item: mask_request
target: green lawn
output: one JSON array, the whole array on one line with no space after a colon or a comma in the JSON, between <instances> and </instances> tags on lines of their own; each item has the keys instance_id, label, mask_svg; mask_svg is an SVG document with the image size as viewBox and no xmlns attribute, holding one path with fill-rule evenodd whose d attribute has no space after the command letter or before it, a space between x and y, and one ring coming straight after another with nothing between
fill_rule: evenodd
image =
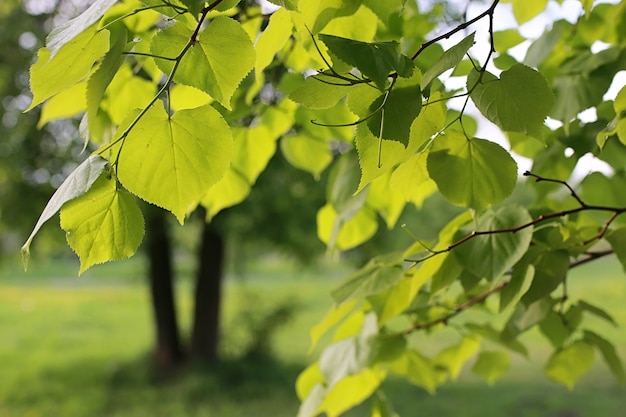
<instances>
[{"instance_id":1,"label":"green lawn","mask_svg":"<svg viewBox=\"0 0 626 417\"><path fill-rule=\"evenodd\" d=\"M334 279L344 272L336 268L317 272L299 270L279 263L256 265L244 276L230 277L226 290L224 353L230 359L212 371L197 369L186 372L169 382L158 382L150 368L149 352L153 338L148 295L143 282L141 261L137 259L128 262L101 266L77 279L76 265L59 262L40 263L29 273L20 272L17 268L5 271L0 277L0 417L164 416L173 417L295 416L298 404L293 387L295 378L308 360L308 328L322 317L329 305L328 289ZM466 370L458 383L443 386L435 397L420 389L395 380L387 382L388 392L401 416L469 416L622 417L626 415L626 391L615 383L604 364L598 361L592 372L571 392L546 380L542 373L542 361L548 351L547 344L537 333L525 335L525 340L532 348L532 362L516 358L514 369L494 387L490 387ZM577 270L571 280L570 295L575 300L580 294L613 312L618 323L626 326L626 277L615 261L599 265L589 265ZM297 308L293 320L276 332L272 346L278 360L236 361L251 338L250 328L274 306L295 301ZM616 342L622 358L626 358L626 332L596 320L587 324ZM183 279L178 288L179 308L184 328L188 328L190 313L190 286ZM368 416L365 408L358 408L349 415ZM423 342L438 345L447 342L441 340Z\"/></svg>"}]
</instances>

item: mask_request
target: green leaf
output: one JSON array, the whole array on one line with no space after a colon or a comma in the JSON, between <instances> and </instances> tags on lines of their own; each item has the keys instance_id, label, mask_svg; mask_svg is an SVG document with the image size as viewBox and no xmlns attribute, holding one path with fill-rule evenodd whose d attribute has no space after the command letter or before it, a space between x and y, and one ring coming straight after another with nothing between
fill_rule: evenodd
<instances>
[{"instance_id":1,"label":"green leaf","mask_svg":"<svg viewBox=\"0 0 626 417\"><path fill-rule=\"evenodd\" d=\"M526 357L528 356L528 350L520 341L513 338L506 338L502 332L497 331L489 324L478 325L473 323L469 323L464 326L470 331L510 350Z\"/></svg>"},{"instance_id":2,"label":"green leaf","mask_svg":"<svg viewBox=\"0 0 626 417\"><path fill-rule=\"evenodd\" d=\"M606 321L616 327L618 327L618 324L611 315L601 308L591 304L583 300L579 300L576 306L583 311L589 313Z\"/></svg>"},{"instance_id":3,"label":"green leaf","mask_svg":"<svg viewBox=\"0 0 626 417\"><path fill-rule=\"evenodd\" d=\"M125 259L134 254L142 241L144 232L144 224L141 212L132 196L119 188L115 180L106 176L101 176L86 193L70 201L63 206L60 213L61 227L65 230L68 243L81 259L80 274L93 265L109 261Z\"/></svg>"},{"instance_id":4,"label":"green leaf","mask_svg":"<svg viewBox=\"0 0 626 417\"><path fill-rule=\"evenodd\" d=\"M409 142L411 126L420 112L422 103L421 91L419 84L419 72L417 76L407 80L402 79L397 82L392 90L382 95L373 102L370 107L370 114L374 115L368 119L366 123L373 135L379 138L390 140L398 141L407 146Z\"/></svg>"},{"instance_id":5,"label":"green leaf","mask_svg":"<svg viewBox=\"0 0 626 417\"><path fill-rule=\"evenodd\" d=\"M318 211L317 220L318 237L330 248L341 250L346 250L351 249L369 240L376 232L378 228L378 222L375 214L369 207L362 207L357 211L351 217L347 218L341 213L337 212L332 205L327 204Z\"/></svg>"},{"instance_id":6,"label":"green leaf","mask_svg":"<svg viewBox=\"0 0 626 417\"><path fill-rule=\"evenodd\" d=\"M46 47L51 51L49 52L52 59L63 46L69 43L87 29L102 18L102 17L118 0L96 0L82 13L78 16L52 29L46 39Z\"/></svg>"},{"instance_id":7,"label":"green leaf","mask_svg":"<svg viewBox=\"0 0 626 417\"><path fill-rule=\"evenodd\" d=\"M522 267L516 268L513 271L509 284L500 291L500 300L499 311L502 312L509 306L515 306L530 287L534 278L535 270L534 265L523 265Z\"/></svg>"},{"instance_id":8,"label":"green leaf","mask_svg":"<svg viewBox=\"0 0 626 417\"><path fill-rule=\"evenodd\" d=\"M201 32L196 43L185 53L174 76L176 82L198 88L208 94L229 110L231 110L230 100L238 86L248 73L255 67L255 54L253 45L248 35L238 22L226 17L216 17L205 30ZM161 31L153 39L150 47L153 54L173 58L178 57L190 40L193 31L182 23L178 23ZM174 61L162 59L156 59L157 64L164 73L170 74L174 65Z\"/></svg>"},{"instance_id":9,"label":"green leaf","mask_svg":"<svg viewBox=\"0 0 626 417\"><path fill-rule=\"evenodd\" d=\"M298 0L268 0L269 2L274 4L285 8L289 10L296 11L298 10Z\"/></svg>"},{"instance_id":10,"label":"green leaf","mask_svg":"<svg viewBox=\"0 0 626 417\"><path fill-rule=\"evenodd\" d=\"M100 176L109 162L98 155L92 155L84 161L68 176L55 192L47 203L30 235L21 249L25 268L27 267L30 250L30 245L35 236L45 222L57 213L65 203L86 193Z\"/></svg>"},{"instance_id":11,"label":"green leaf","mask_svg":"<svg viewBox=\"0 0 626 417\"><path fill-rule=\"evenodd\" d=\"M273 13L270 18L267 26L260 35L255 45L256 57L255 69L258 77L264 69L270 66L276 53L282 49L289 39L292 33L293 25L290 14L286 9L280 9Z\"/></svg>"},{"instance_id":12,"label":"green leaf","mask_svg":"<svg viewBox=\"0 0 626 417\"><path fill-rule=\"evenodd\" d=\"M522 304L518 304L517 308L507 323L502 333L503 340L513 340L520 334L541 322L543 320L551 313L554 302L552 299L547 298L543 298L529 305Z\"/></svg>"},{"instance_id":13,"label":"green leaf","mask_svg":"<svg viewBox=\"0 0 626 417\"><path fill-rule=\"evenodd\" d=\"M489 120L505 131L513 131L540 137L544 120L553 108L554 96L550 87L543 76L533 69L521 64L515 64L508 70L501 73L500 79L488 72L483 73L481 78L479 71L472 71L467 80L467 89L471 92L470 97L482 114Z\"/></svg>"},{"instance_id":14,"label":"green leaf","mask_svg":"<svg viewBox=\"0 0 626 417\"><path fill-rule=\"evenodd\" d=\"M571 390L574 386L577 380L587 372L591 368L594 358L594 352L592 347L589 343L582 341L577 341L568 346L555 352L550 358L545 369L546 375L555 382L560 383L566 386Z\"/></svg>"},{"instance_id":15,"label":"green leaf","mask_svg":"<svg viewBox=\"0 0 626 417\"><path fill-rule=\"evenodd\" d=\"M622 265L623 268L626 272L626 226L623 226L616 229L609 231L605 236L606 239L610 244L618 259Z\"/></svg>"},{"instance_id":16,"label":"green leaf","mask_svg":"<svg viewBox=\"0 0 626 417\"><path fill-rule=\"evenodd\" d=\"M276 139L271 133L268 127L262 125L246 128L232 128L234 139L234 151L231 166L251 184L255 183L258 177L265 168L276 151Z\"/></svg>"},{"instance_id":17,"label":"green leaf","mask_svg":"<svg viewBox=\"0 0 626 417\"><path fill-rule=\"evenodd\" d=\"M62 91L83 80L88 76L97 60L104 56L109 49L109 30L99 30L93 25L90 29L86 30L66 44L53 56L48 48L39 48L37 62L30 68L30 86L33 93L33 100L26 111L30 110L39 104Z\"/></svg>"},{"instance_id":18,"label":"green leaf","mask_svg":"<svg viewBox=\"0 0 626 417\"><path fill-rule=\"evenodd\" d=\"M324 382L324 378L321 372L319 367L319 363L315 362L316 363L310 365L298 375L296 382L296 392L300 401L304 401L313 390L315 386Z\"/></svg>"},{"instance_id":19,"label":"green leaf","mask_svg":"<svg viewBox=\"0 0 626 417\"><path fill-rule=\"evenodd\" d=\"M527 22L545 10L548 2L548 0L512 0L513 9L513 13L518 23L522 24Z\"/></svg>"},{"instance_id":20,"label":"green leaf","mask_svg":"<svg viewBox=\"0 0 626 417\"><path fill-rule=\"evenodd\" d=\"M453 68L459 64L467 52L472 46L474 43L474 38L475 32L473 32L457 44L452 47L442 54L428 70L424 74L420 85L422 89L425 89L434 79L448 70Z\"/></svg>"},{"instance_id":21,"label":"green leaf","mask_svg":"<svg viewBox=\"0 0 626 417\"><path fill-rule=\"evenodd\" d=\"M383 258L378 257L372 259L362 268L349 275L336 284L331 292L333 299L339 304L348 300L362 298L388 289L401 279L404 275L404 271L402 267L398 262Z\"/></svg>"},{"instance_id":22,"label":"green leaf","mask_svg":"<svg viewBox=\"0 0 626 417\"><path fill-rule=\"evenodd\" d=\"M509 369L511 365L511 360L510 355L505 352L499 351L482 351L472 369L474 373L486 379L489 385L491 385Z\"/></svg>"},{"instance_id":23,"label":"green leaf","mask_svg":"<svg viewBox=\"0 0 626 417\"><path fill-rule=\"evenodd\" d=\"M547 296L563 282L569 269L569 255L567 251L563 250L549 251L544 253L534 262L535 270L535 275L531 286L522 298L522 302L528 305L543 297Z\"/></svg>"},{"instance_id":24,"label":"green leaf","mask_svg":"<svg viewBox=\"0 0 626 417\"><path fill-rule=\"evenodd\" d=\"M584 340L593 345L599 350L609 368L619 382L623 385L626 381L626 374L621 360L617 354L615 346L601 336L589 330L584 330Z\"/></svg>"},{"instance_id":25,"label":"green leaf","mask_svg":"<svg viewBox=\"0 0 626 417\"><path fill-rule=\"evenodd\" d=\"M493 37L495 49L501 54L513 47L521 43L527 39L519 33L519 29L506 29L508 30L497 31L493 33Z\"/></svg>"},{"instance_id":26,"label":"green leaf","mask_svg":"<svg viewBox=\"0 0 626 417\"><path fill-rule=\"evenodd\" d=\"M165 110L162 102L157 102L149 109L128 134L113 150L112 155L120 154L117 164L117 174L120 181L130 192L149 202L171 211L182 223L187 212L196 205L212 185L220 180L228 168L233 151L233 141L230 129L219 113L211 106L179 111L170 117ZM136 115L132 115L121 125L120 130L129 125Z\"/></svg>"},{"instance_id":27,"label":"green leaf","mask_svg":"<svg viewBox=\"0 0 626 417\"><path fill-rule=\"evenodd\" d=\"M565 123L569 123L579 113L588 108L595 106L600 103L611 82L611 78L606 78L604 74L570 74L556 77L553 83L553 87L556 97L556 101L552 110L550 116Z\"/></svg>"},{"instance_id":28,"label":"green leaf","mask_svg":"<svg viewBox=\"0 0 626 417\"><path fill-rule=\"evenodd\" d=\"M109 85L122 64L123 58L122 54L127 43L126 39L127 35L124 30L113 42L110 49L106 54L98 66L90 76L87 82L86 102L87 108L86 107L89 131L91 140L97 143L101 143L110 138L103 137L101 133L96 133L97 120L101 102Z\"/></svg>"},{"instance_id":29,"label":"green leaf","mask_svg":"<svg viewBox=\"0 0 626 417\"><path fill-rule=\"evenodd\" d=\"M339 381L329 389L324 400L320 406L319 412L325 412L328 417L335 417L339 416L348 410L359 404L371 396L380 385L385 377L385 372L379 369L367 369L357 374L348 376Z\"/></svg>"},{"instance_id":30,"label":"green leaf","mask_svg":"<svg viewBox=\"0 0 626 417\"><path fill-rule=\"evenodd\" d=\"M431 394L435 393L436 388L439 384L437 374L431 361L416 350L406 350L404 354L393 363L389 364L389 368L395 373L404 376L413 384L424 388Z\"/></svg>"},{"instance_id":31,"label":"green leaf","mask_svg":"<svg viewBox=\"0 0 626 417\"><path fill-rule=\"evenodd\" d=\"M393 408L390 402L383 393L379 390L373 400L372 404L371 417L400 417Z\"/></svg>"},{"instance_id":32,"label":"green leaf","mask_svg":"<svg viewBox=\"0 0 626 417\"><path fill-rule=\"evenodd\" d=\"M310 329L311 344L310 351L314 349L322 336L328 332L333 327L353 311L357 305L357 300L351 300L351 301L339 304L335 304L322 320Z\"/></svg>"},{"instance_id":33,"label":"green leaf","mask_svg":"<svg viewBox=\"0 0 626 417\"><path fill-rule=\"evenodd\" d=\"M434 362L437 368L445 370L449 377L453 380L457 380L463 366L478 350L480 346L480 339L473 337L464 337L459 344L453 345L446 348L439 352L434 360Z\"/></svg>"},{"instance_id":34,"label":"green leaf","mask_svg":"<svg viewBox=\"0 0 626 417\"><path fill-rule=\"evenodd\" d=\"M401 53L399 44L395 41L367 43L331 35L326 35L322 34L318 36L326 45L333 55L337 56L340 60L359 69L363 75L371 79L381 91L386 89L388 76L393 72L397 72L400 77L412 77L414 65L412 61L407 57Z\"/></svg>"},{"instance_id":35,"label":"green leaf","mask_svg":"<svg viewBox=\"0 0 626 417\"><path fill-rule=\"evenodd\" d=\"M289 94L290 99L311 109L326 109L332 107L342 98L347 95L349 91L353 86L348 84L343 84L337 83L327 76L327 71L313 76L310 76L304 80L304 83Z\"/></svg>"},{"instance_id":36,"label":"green leaf","mask_svg":"<svg viewBox=\"0 0 626 417\"><path fill-rule=\"evenodd\" d=\"M49 121L71 117L85 111L86 105L85 100L85 96L87 84L84 82L79 82L52 97L44 103L42 107L39 121L36 127L41 128Z\"/></svg>"},{"instance_id":37,"label":"green leaf","mask_svg":"<svg viewBox=\"0 0 626 417\"><path fill-rule=\"evenodd\" d=\"M427 165L430 176L437 184L440 191L448 200L454 204L475 209L480 211L492 205L500 202L510 195L515 187L517 176L517 165L511 156L499 145L484 139L468 139L458 132L450 131L435 139L428 157Z\"/></svg>"},{"instance_id":38,"label":"green leaf","mask_svg":"<svg viewBox=\"0 0 626 417\"><path fill-rule=\"evenodd\" d=\"M222 210L235 205L245 200L251 191L251 187L247 179L240 173L231 167L227 170L222 178L214 185L210 187L208 191L201 199L201 203L207 210L207 218L211 219Z\"/></svg>"},{"instance_id":39,"label":"green leaf","mask_svg":"<svg viewBox=\"0 0 626 417\"><path fill-rule=\"evenodd\" d=\"M533 228L527 227L514 233L509 232L481 235L477 236L456 248L453 253L462 266L476 275L492 281L500 277L515 265L525 254L532 240ZM494 231L511 229L529 222L533 220L527 210L519 206L512 206L506 205L493 210L489 210L481 215L476 226L477 232L486 231Z\"/></svg>"},{"instance_id":40,"label":"green leaf","mask_svg":"<svg viewBox=\"0 0 626 417\"><path fill-rule=\"evenodd\" d=\"M297 168L310 172L316 180L320 180L320 175L331 162L333 159L329 145L325 141L310 137L309 135L296 134L282 138L280 144L281 151L290 164Z\"/></svg>"}]
</instances>

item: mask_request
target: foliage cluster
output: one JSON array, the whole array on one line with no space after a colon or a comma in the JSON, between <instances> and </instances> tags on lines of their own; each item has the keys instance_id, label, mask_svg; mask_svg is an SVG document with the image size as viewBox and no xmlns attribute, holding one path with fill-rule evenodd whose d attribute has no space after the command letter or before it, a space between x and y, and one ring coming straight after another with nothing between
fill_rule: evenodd
<instances>
[{"instance_id":1,"label":"foliage cluster","mask_svg":"<svg viewBox=\"0 0 626 417\"><path fill-rule=\"evenodd\" d=\"M449 222L432 242L417 240L402 252L381 254L340 282L331 292L336 305L311 332L313 346L328 332L333 340L299 378L295 387L302 404L298 416L339 415L372 396L372 416L394 415L378 389L390 374L398 375L430 392L446 381L456 379L467 360L477 357L473 371L493 383L510 367L511 356L528 354L518 336L537 327L555 348L545 367L547 377L571 388L599 354L620 382L626 380L622 364L611 341L586 327L585 319L592 316L615 322L599 300L571 299L568 292L569 269L614 253L626 264L626 227L622 226L626 203L619 191L624 185L626 87L611 101L603 97L625 64L626 2L603 5L581 0L576 21L558 20L536 39L526 39L518 29L496 30L494 22L506 3L495 0L472 16L465 12L447 26L439 24L447 15L441 7L420 11L417 2L361 0L276 0L271 12L249 1L148 0L134 1L97 0L80 16L52 31L31 69L32 108L43 103L41 123L80 114L85 147L95 149L52 196L23 249L27 258L30 243L42 224L60 210L61 226L81 262L80 273L95 264L132 256L143 238L143 218L135 197L169 210L181 223L199 204L207 210L208 218L246 199L261 172L278 149L292 165L318 177L328 169L327 202L317 213L318 236L331 250L344 251L366 242L376 233L379 217L393 229L406 205L420 206L435 193L465 210ZM437 331L447 326L458 330L456 342L428 356L415 343L415 333ZM514 153L532 159L532 168L524 175L534 182L535 198L523 206L509 198L520 183ZM507 136L510 148L477 136L477 121L466 112L470 103ZM612 174L590 173L575 187L569 182L579 159L590 153L609 164ZM544 11L548 1L510 1L513 15L521 25ZM463 312L482 307L494 314L483 320L466 320ZM595 108L596 120L580 119L580 112ZM461 78L463 87L453 90L446 79ZM525 42L530 44L521 59L513 50ZM454 45L444 50L440 41L451 39Z\"/></svg>"}]
</instances>

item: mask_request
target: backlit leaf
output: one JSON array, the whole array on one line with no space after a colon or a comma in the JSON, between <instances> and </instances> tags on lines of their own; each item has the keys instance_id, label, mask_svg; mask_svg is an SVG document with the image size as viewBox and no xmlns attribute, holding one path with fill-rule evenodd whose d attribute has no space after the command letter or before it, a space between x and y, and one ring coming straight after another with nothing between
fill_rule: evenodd
<instances>
[{"instance_id":1,"label":"backlit leaf","mask_svg":"<svg viewBox=\"0 0 626 417\"><path fill-rule=\"evenodd\" d=\"M474 373L481 376L486 379L489 385L491 385L509 369L511 365L511 359L509 354L501 351L482 351L472 369Z\"/></svg>"},{"instance_id":2,"label":"backlit leaf","mask_svg":"<svg viewBox=\"0 0 626 417\"><path fill-rule=\"evenodd\" d=\"M230 129L219 113L210 106L178 111L171 117L167 114L161 102L156 102L136 124L121 144L117 170L119 180L127 189L142 199L171 211L182 224L186 213L204 197L210 187L221 179L227 169L233 153L233 141ZM132 116L121 126L120 130L135 118Z\"/></svg>"},{"instance_id":3,"label":"backlit leaf","mask_svg":"<svg viewBox=\"0 0 626 417\"><path fill-rule=\"evenodd\" d=\"M320 406L319 411L325 412L328 417L336 417L348 410L359 404L372 395L382 382L385 376L385 372L379 369L371 368L363 371L357 374L348 376L339 381L328 391L324 400Z\"/></svg>"},{"instance_id":4,"label":"backlit leaf","mask_svg":"<svg viewBox=\"0 0 626 417\"><path fill-rule=\"evenodd\" d=\"M28 261L30 244L44 223L57 213L65 203L86 193L101 175L107 165L108 161L97 155L92 155L81 163L65 180L55 192L47 203L29 237L21 249L25 268L27 267Z\"/></svg>"},{"instance_id":5,"label":"backlit leaf","mask_svg":"<svg viewBox=\"0 0 626 417\"><path fill-rule=\"evenodd\" d=\"M324 141L304 135L297 134L284 137L280 143L281 151L290 164L296 167L311 173L317 181L324 170L332 161L332 155L328 144Z\"/></svg>"},{"instance_id":6,"label":"backlit leaf","mask_svg":"<svg viewBox=\"0 0 626 417\"><path fill-rule=\"evenodd\" d=\"M211 219L222 210L235 205L243 201L249 195L251 188L250 184L244 176L236 170L231 167L226 171L224 175L215 185L211 186L205 195L201 198L201 203L207 210L207 218Z\"/></svg>"},{"instance_id":7,"label":"backlit leaf","mask_svg":"<svg viewBox=\"0 0 626 417\"><path fill-rule=\"evenodd\" d=\"M85 79L91 71L96 61L104 56L109 49L109 30L99 30L93 25L90 29L86 30L66 44L53 57L50 50L46 48L39 48L37 62L30 68L30 86L33 93L33 100L27 110L31 109L51 97Z\"/></svg>"},{"instance_id":8,"label":"backlit leaf","mask_svg":"<svg viewBox=\"0 0 626 417\"><path fill-rule=\"evenodd\" d=\"M95 23L100 20L103 15L118 1L116 0L97 0L92 2L88 9L76 17L60 25L53 28L46 39L46 46L50 51L52 58L65 45L70 42Z\"/></svg>"},{"instance_id":9,"label":"backlit leaf","mask_svg":"<svg viewBox=\"0 0 626 417\"><path fill-rule=\"evenodd\" d=\"M555 352L550 358L546 366L545 371L547 376L554 381L562 384L566 386L571 390L580 377L584 375L592 366L594 358L594 352L592 346L588 343L584 341L577 341L568 346Z\"/></svg>"},{"instance_id":10,"label":"backlit leaf","mask_svg":"<svg viewBox=\"0 0 626 417\"><path fill-rule=\"evenodd\" d=\"M467 52L472 46L474 43L474 38L475 32L473 32L457 44L452 47L442 54L439 58L424 74L421 83L421 88L423 89L434 79L448 70L459 64Z\"/></svg>"},{"instance_id":11,"label":"backlit leaf","mask_svg":"<svg viewBox=\"0 0 626 417\"><path fill-rule=\"evenodd\" d=\"M404 275L404 271L401 265L397 262L393 262L386 258L373 258L367 265L351 274L334 286L331 294L336 303L340 303L355 298L362 298L388 289L401 279Z\"/></svg>"},{"instance_id":12,"label":"backlit leaf","mask_svg":"<svg viewBox=\"0 0 626 417\"><path fill-rule=\"evenodd\" d=\"M447 347L438 353L434 360L436 367L445 371L452 380L456 380L458 377L464 364L476 353L480 346L480 339L475 337L464 337L458 344Z\"/></svg>"},{"instance_id":13,"label":"backlit leaf","mask_svg":"<svg viewBox=\"0 0 626 417\"><path fill-rule=\"evenodd\" d=\"M494 204L498 203L511 194L515 186L517 178L517 165L511 156L499 144L478 138L468 139L453 130L436 138L429 153L427 165L430 176L436 183L441 193L453 204L473 208L480 211Z\"/></svg>"},{"instance_id":14,"label":"backlit leaf","mask_svg":"<svg viewBox=\"0 0 626 417\"><path fill-rule=\"evenodd\" d=\"M70 201L64 205L60 212L61 226L66 233L67 241L80 258L81 264L79 273L83 272L91 266L108 261L126 259L134 254L142 240L144 232L143 216L134 199L131 195L119 188L115 180L106 176L101 176L86 193Z\"/></svg>"},{"instance_id":15,"label":"backlit leaf","mask_svg":"<svg viewBox=\"0 0 626 417\"><path fill-rule=\"evenodd\" d=\"M585 340L597 348L600 352L604 360L613 374L622 385L626 382L626 374L621 360L617 354L615 346L598 334L589 330L584 330L584 336Z\"/></svg>"},{"instance_id":16,"label":"backlit leaf","mask_svg":"<svg viewBox=\"0 0 626 417\"><path fill-rule=\"evenodd\" d=\"M401 53L400 46L396 41L368 43L335 36L322 34L318 36L326 45L332 53L345 63L353 66L357 68L367 77L374 81L381 91L385 89L387 84L387 78L392 72L396 72L401 77L410 77L413 73L413 62L407 57Z\"/></svg>"},{"instance_id":17,"label":"backlit leaf","mask_svg":"<svg viewBox=\"0 0 626 417\"><path fill-rule=\"evenodd\" d=\"M484 116L505 131L513 131L528 134L532 136L540 136L544 120L553 108L554 96L548 84L543 76L533 69L521 64L515 64L508 70L501 73L500 79L486 71L481 78L477 71L471 72L467 80L467 89L471 92L470 97Z\"/></svg>"},{"instance_id":18,"label":"backlit leaf","mask_svg":"<svg viewBox=\"0 0 626 417\"><path fill-rule=\"evenodd\" d=\"M463 267L480 277L493 281L501 276L516 264L526 252L531 242L533 231L532 226L515 232L490 234L477 236L461 245L452 252ZM489 210L481 215L476 226L476 231L507 230L530 222L532 219L527 210L519 206L510 206L506 205L494 210Z\"/></svg>"},{"instance_id":19,"label":"backlit leaf","mask_svg":"<svg viewBox=\"0 0 626 417\"><path fill-rule=\"evenodd\" d=\"M500 291L500 300L499 311L502 312L509 306L515 306L530 287L531 284L534 277L535 269L533 265L524 265L526 266L515 268L513 271L509 284Z\"/></svg>"},{"instance_id":20,"label":"backlit leaf","mask_svg":"<svg viewBox=\"0 0 626 417\"><path fill-rule=\"evenodd\" d=\"M230 101L234 92L243 79L253 68L255 64L255 55L253 45L248 35L238 22L226 17L216 17L205 30L201 31L197 43L190 47L182 59L174 77L174 81L200 89L208 94L229 110L231 109ZM173 58L179 56L191 38L193 31L184 24L178 23L161 31L152 39L151 50L153 54ZM164 73L169 74L173 68L174 60L156 59L158 66Z\"/></svg>"}]
</instances>

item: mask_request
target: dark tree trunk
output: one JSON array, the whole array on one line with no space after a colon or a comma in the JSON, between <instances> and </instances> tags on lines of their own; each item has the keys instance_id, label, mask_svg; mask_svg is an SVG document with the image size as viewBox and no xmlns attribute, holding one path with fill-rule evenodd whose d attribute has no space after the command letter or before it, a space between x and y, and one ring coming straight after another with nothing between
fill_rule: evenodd
<instances>
[{"instance_id":1,"label":"dark tree trunk","mask_svg":"<svg viewBox=\"0 0 626 417\"><path fill-rule=\"evenodd\" d=\"M192 336L190 351L193 359L208 363L214 363L218 358L220 312L221 304L221 290L223 275L224 253L224 238L210 224L204 223L202 230L201 239L198 256ZM200 214L205 214L203 209Z\"/></svg>"},{"instance_id":2,"label":"dark tree trunk","mask_svg":"<svg viewBox=\"0 0 626 417\"><path fill-rule=\"evenodd\" d=\"M146 239L149 264L149 276L151 295L156 331L156 358L158 366L162 369L171 369L180 363L184 357L181 346L174 299L172 258L170 238L166 222L165 212L159 208L149 207L147 211L146 228Z\"/></svg>"}]
</instances>

